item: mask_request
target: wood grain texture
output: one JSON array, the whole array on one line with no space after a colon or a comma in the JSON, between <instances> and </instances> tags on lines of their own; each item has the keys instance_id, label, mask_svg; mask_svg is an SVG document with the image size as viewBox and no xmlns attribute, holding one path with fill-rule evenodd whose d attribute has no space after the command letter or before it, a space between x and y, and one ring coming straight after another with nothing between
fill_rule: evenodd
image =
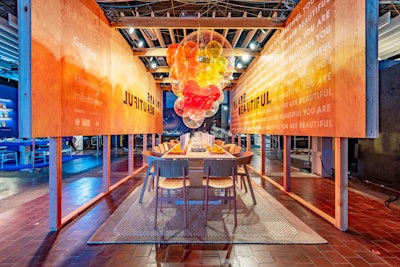
<instances>
[{"instance_id":1,"label":"wood grain texture","mask_svg":"<svg viewBox=\"0 0 400 267\"><path fill-rule=\"evenodd\" d=\"M162 92L155 82L151 74L146 72L142 62L133 55L129 46L118 32L111 28L103 12L95 2L90 0L80 1L61 0L49 1L40 0L32 2L32 137L84 135L103 135L162 132ZM130 97L131 102L125 101L126 96Z\"/></svg>"},{"instance_id":2,"label":"wood grain texture","mask_svg":"<svg viewBox=\"0 0 400 267\"><path fill-rule=\"evenodd\" d=\"M231 132L240 133L344 137L366 137L366 50L365 1L324 0L316 1L311 0L300 2L293 11L287 22L284 30L277 31L267 44L258 59L251 63L248 69L232 92L231 105Z\"/></svg>"}]
</instances>

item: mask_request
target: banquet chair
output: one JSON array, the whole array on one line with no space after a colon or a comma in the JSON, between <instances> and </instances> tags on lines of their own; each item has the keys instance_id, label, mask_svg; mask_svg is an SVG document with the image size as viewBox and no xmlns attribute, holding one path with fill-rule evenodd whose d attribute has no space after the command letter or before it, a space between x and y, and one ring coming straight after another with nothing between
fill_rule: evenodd
<instances>
[{"instance_id":1,"label":"banquet chair","mask_svg":"<svg viewBox=\"0 0 400 267\"><path fill-rule=\"evenodd\" d=\"M236 191L236 175L237 171L238 163L237 159L204 159L204 167L203 171L206 178L204 182L205 187L204 194L203 206L205 210L205 223L207 226L208 210L208 200L228 200L233 201L234 205L234 226L237 227L237 214ZM221 191L212 195L209 194L209 188L213 189L217 189L220 191L225 190L225 195L221 195ZM232 195L228 192L232 191Z\"/></svg>"},{"instance_id":2,"label":"banquet chair","mask_svg":"<svg viewBox=\"0 0 400 267\"><path fill-rule=\"evenodd\" d=\"M231 154L235 154L241 152L242 148L241 146L235 146Z\"/></svg>"},{"instance_id":3,"label":"banquet chair","mask_svg":"<svg viewBox=\"0 0 400 267\"><path fill-rule=\"evenodd\" d=\"M162 211L162 202L172 201L176 201L181 200L184 204L184 224L187 229L187 212L188 206L187 200L188 196L187 191L187 187L190 183L189 179L186 175L188 174L189 170L189 164L188 160L155 160L153 163L155 172L156 180L155 193L156 191L155 200L155 211L154 228L157 228L157 220L158 202L161 202L160 210ZM169 194L165 195L163 193L163 189L171 190L175 190L182 189L183 196L181 197L176 194L173 196Z\"/></svg>"},{"instance_id":4,"label":"banquet chair","mask_svg":"<svg viewBox=\"0 0 400 267\"><path fill-rule=\"evenodd\" d=\"M150 190L152 182L154 178L154 171L153 162L156 160L161 159L160 156L157 156L157 153L152 152L148 150L144 150L143 152L142 150L142 154L144 161L147 165L146 173L141 191L139 199L139 203L142 203L142 201L146 187L148 182L149 176L151 176L151 180L149 184L149 190Z\"/></svg>"},{"instance_id":5,"label":"banquet chair","mask_svg":"<svg viewBox=\"0 0 400 267\"><path fill-rule=\"evenodd\" d=\"M165 147L163 144L159 144L158 146L160 150L160 153L165 153L166 152Z\"/></svg>"},{"instance_id":6,"label":"banquet chair","mask_svg":"<svg viewBox=\"0 0 400 267\"><path fill-rule=\"evenodd\" d=\"M154 152L161 153L161 151L159 147L157 146L159 145L155 146L154 145L153 150Z\"/></svg>"},{"instance_id":7,"label":"banquet chair","mask_svg":"<svg viewBox=\"0 0 400 267\"><path fill-rule=\"evenodd\" d=\"M165 152L169 151L170 147L169 147L167 142L163 142L162 145L164 146Z\"/></svg>"},{"instance_id":8,"label":"banquet chair","mask_svg":"<svg viewBox=\"0 0 400 267\"><path fill-rule=\"evenodd\" d=\"M237 158L238 162L238 166L237 177L240 178L240 186L244 186L245 191L247 194L247 188L248 187L252 196L253 202L255 204L257 204L252 185L247 165L251 163L254 153L249 151L245 151L245 152L236 153L233 155Z\"/></svg>"}]
</instances>

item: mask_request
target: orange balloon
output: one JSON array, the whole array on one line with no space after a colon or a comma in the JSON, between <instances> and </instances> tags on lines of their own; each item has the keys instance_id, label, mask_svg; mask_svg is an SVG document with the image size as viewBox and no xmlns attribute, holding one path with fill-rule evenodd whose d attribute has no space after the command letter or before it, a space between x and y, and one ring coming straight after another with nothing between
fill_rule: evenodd
<instances>
[{"instance_id":1,"label":"orange balloon","mask_svg":"<svg viewBox=\"0 0 400 267\"><path fill-rule=\"evenodd\" d=\"M175 55L178 45L177 43L172 43L172 44L168 46L167 51L167 55L166 60L168 65L171 66L174 64Z\"/></svg>"},{"instance_id":2,"label":"orange balloon","mask_svg":"<svg viewBox=\"0 0 400 267\"><path fill-rule=\"evenodd\" d=\"M175 66L171 66L170 70L169 77L174 80L177 80L177 71Z\"/></svg>"},{"instance_id":3,"label":"orange balloon","mask_svg":"<svg viewBox=\"0 0 400 267\"><path fill-rule=\"evenodd\" d=\"M198 63L196 59L188 59L186 62L186 71L189 78L192 77L196 77L198 74L200 70L200 66L199 61Z\"/></svg>"},{"instance_id":4,"label":"orange balloon","mask_svg":"<svg viewBox=\"0 0 400 267\"><path fill-rule=\"evenodd\" d=\"M192 41L186 41L183 46L184 54L187 59L193 59L197 57L198 50L198 46L196 42Z\"/></svg>"}]
</instances>

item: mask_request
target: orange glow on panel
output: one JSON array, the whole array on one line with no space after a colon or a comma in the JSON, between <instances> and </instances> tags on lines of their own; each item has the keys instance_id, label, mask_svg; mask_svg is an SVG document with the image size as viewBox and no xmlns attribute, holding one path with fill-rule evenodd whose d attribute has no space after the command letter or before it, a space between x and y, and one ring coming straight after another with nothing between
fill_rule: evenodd
<instances>
[{"instance_id":1,"label":"orange glow on panel","mask_svg":"<svg viewBox=\"0 0 400 267\"><path fill-rule=\"evenodd\" d=\"M337 25L341 25L342 16L336 16L337 12L343 12L340 6L344 5L343 0L338 1L302 1L297 5L287 22L285 29L276 32L266 45L260 58L251 64L232 93L231 102L231 132L246 133L288 135L362 137L366 135L366 124L365 61L363 56L365 52L365 25L357 18L357 23L361 29L349 39L344 38ZM358 8L351 12L358 13L348 17L365 17L365 9Z\"/></svg>"},{"instance_id":2,"label":"orange glow on panel","mask_svg":"<svg viewBox=\"0 0 400 267\"><path fill-rule=\"evenodd\" d=\"M32 133L34 137L78 135L101 135L143 133L149 133L162 131L162 95L152 76L146 73L143 64L133 56L129 47L120 35L110 28L107 20L95 1L59 0L51 1L39 0L32 3L32 105ZM152 102L159 103L149 112L142 113L136 108L128 108L124 102L125 92L129 92L147 103L150 98ZM146 108L151 109L149 104Z\"/></svg>"}]
</instances>

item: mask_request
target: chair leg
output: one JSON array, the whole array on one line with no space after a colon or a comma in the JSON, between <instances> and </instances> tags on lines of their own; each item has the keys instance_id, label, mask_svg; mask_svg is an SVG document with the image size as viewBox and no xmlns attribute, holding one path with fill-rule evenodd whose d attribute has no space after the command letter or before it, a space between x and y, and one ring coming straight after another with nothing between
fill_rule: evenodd
<instances>
[{"instance_id":1,"label":"chair leg","mask_svg":"<svg viewBox=\"0 0 400 267\"><path fill-rule=\"evenodd\" d=\"M185 229L186 229L188 225L187 222L187 211L188 207L187 198L188 200L187 195L187 189L184 187L183 191L184 189L184 221Z\"/></svg>"},{"instance_id":2,"label":"chair leg","mask_svg":"<svg viewBox=\"0 0 400 267\"><path fill-rule=\"evenodd\" d=\"M246 176L249 189L251 193L254 205L257 204L253 188L251 182L250 176L248 172L247 168L245 168Z\"/></svg>"},{"instance_id":3,"label":"chair leg","mask_svg":"<svg viewBox=\"0 0 400 267\"><path fill-rule=\"evenodd\" d=\"M236 194L236 190L235 186L231 189L233 189L233 193L234 209L234 226L236 229L237 225L237 209Z\"/></svg>"},{"instance_id":4,"label":"chair leg","mask_svg":"<svg viewBox=\"0 0 400 267\"><path fill-rule=\"evenodd\" d=\"M207 226L208 209L208 185L207 183L205 190L205 204L204 202L205 208L204 206L205 210L205 226Z\"/></svg>"},{"instance_id":5,"label":"chair leg","mask_svg":"<svg viewBox=\"0 0 400 267\"><path fill-rule=\"evenodd\" d=\"M143 187L142 187L139 199L139 203L142 203L143 195L144 197L144 192L145 192L148 179L149 175L149 171L147 169L146 172L145 178L143 183Z\"/></svg>"},{"instance_id":6,"label":"chair leg","mask_svg":"<svg viewBox=\"0 0 400 267\"><path fill-rule=\"evenodd\" d=\"M158 228L157 227L157 217L158 201L158 188L156 188L155 204L155 210L154 225L154 229Z\"/></svg>"},{"instance_id":7,"label":"chair leg","mask_svg":"<svg viewBox=\"0 0 400 267\"><path fill-rule=\"evenodd\" d=\"M241 184L241 186L242 184L245 190L245 193L249 192L248 191L245 179L245 176L243 175L240 176Z\"/></svg>"},{"instance_id":8,"label":"chair leg","mask_svg":"<svg viewBox=\"0 0 400 267\"><path fill-rule=\"evenodd\" d=\"M154 173L151 173L151 176L150 181L148 187L148 191L151 191L152 187L154 190Z\"/></svg>"}]
</instances>

